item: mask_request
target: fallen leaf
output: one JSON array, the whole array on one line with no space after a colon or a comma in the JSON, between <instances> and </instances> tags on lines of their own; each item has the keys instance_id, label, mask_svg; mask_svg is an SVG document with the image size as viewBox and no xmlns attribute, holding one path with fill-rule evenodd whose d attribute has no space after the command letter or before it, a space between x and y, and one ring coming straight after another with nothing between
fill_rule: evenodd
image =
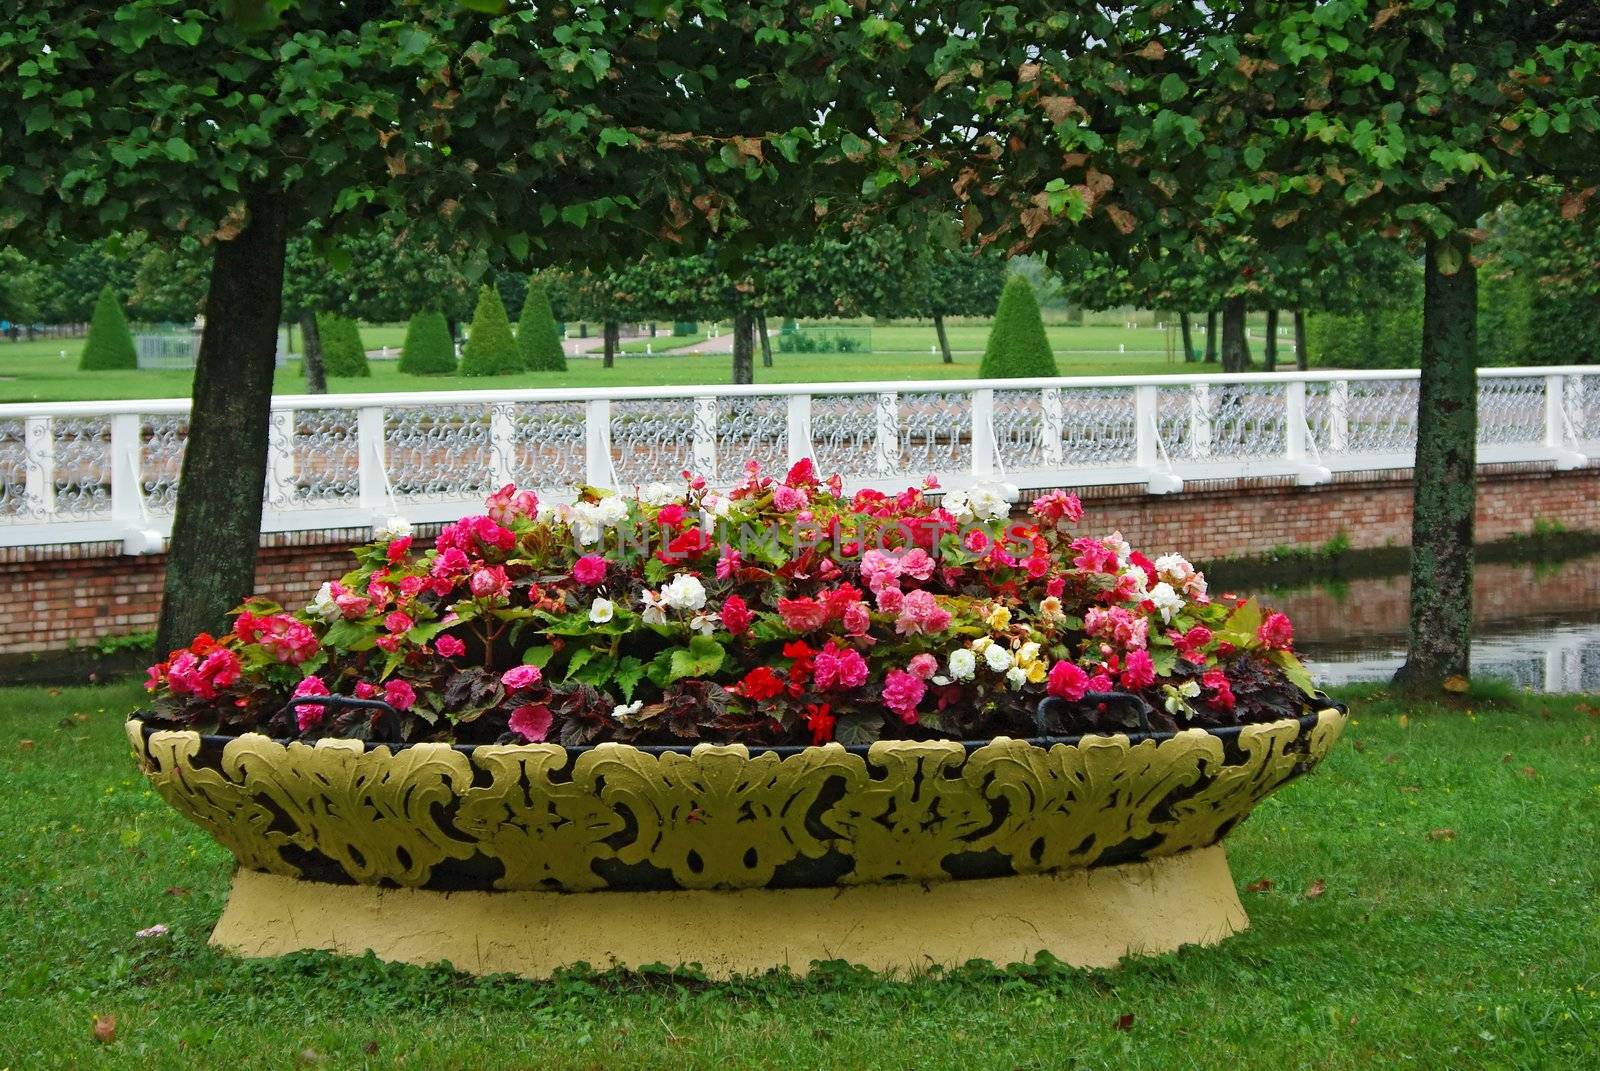
<instances>
[{"instance_id":1,"label":"fallen leaf","mask_svg":"<svg viewBox=\"0 0 1600 1071\"><path fill-rule=\"evenodd\" d=\"M52 688L47 690L47 695L51 697L56 697L61 694L61 690L58 688Z\"/></svg>"},{"instance_id":2,"label":"fallen leaf","mask_svg":"<svg viewBox=\"0 0 1600 1071\"><path fill-rule=\"evenodd\" d=\"M1430 831L1427 835L1428 841L1454 841L1456 838L1456 831L1452 828L1442 828Z\"/></svg>"},{"instance_id":3,"label":"fallen leaf","mask_svg":"<svg viewBox=\"0 0 1600 1071\"><path fill-rule=\"evenodd\" d=\"M35 745L35 741L31 739L21 739L17 741L17 746L19 750L30 751L34 749Z\"/></svg>"},{"instance_id":4,"label":"fallen leaf","mask_svg":"<svg viewBox=\"0 0 1600 1071\"><path fill-rule=\"evenodd\" d=\"M1397 723L1400 728L1407 728L1409 724L1409 716L1405 714L1400 714L1397 719Z\"/></svg>"},{"instance_id":5,"label":"fallen leaf","mask_svg":"<svg viewBox=\"0 0 1600 1071\"><path fill-rule=\"evenodd\" d=\"M1134 1020L1134 1015L1131 1013L1122 1013L1116 1020L1115 1027L1117 1030L1126 1031L1131 1030Z\"/></svg>"},{"instance_id":6,"label":"fallen leaf","mask_svg":"<svg viewBox=\"0 0 1600 1071\"><path fill-rule=\"evenodd\" d=\"M1521 775L1528 779L1532 780L1537 778L1537 771L1532 766L1525 766L1520 771Z\"/></svg>"},{"instance_id":7,"label":"fallen leaf","mask_svg":"<svg viewBox=\"0 0 1600 1071\"><path fill-rule=\"evenodd\" d=\"M297 1065L302 1066L308 1066L317 1065L323 1063L325 1058L322 1054L315 1050L310 1048L305 1048L299 1052L296 1058Z\"/></svg>"},{"instance_id":8,"label":"fallen leaf","mask_svg":"<svg viewBox=\"0 0 1600 1071\"><path fill-rule=\"evenodd\" d=\"M1359 753L1365 751L1366 748L1365 741L1357 739L1352 741L1352 748Z\"/></svg>"},{"instance_id":9,"label":"fallen leaf","mask_svg":"<svg viewBox=\"0 0 1600 1071\"><path fill-rule=\"evenodd\" d=\"M1512 753L1504 753L1501 760L1503 764L1507 764L1511 762L1513 758Z\"/></svg>"},{"instance_id":10,"label":"fallen leaf","mask_svg":"<svg viewBox=\"0 0 1600 1071\"><path fill-rule=\"evenodd\" d=\"M1470 683L1465 677L1458 675L1453 675L1445 680L1443 684L1443 689L1447 692L1454 694L1464 694L1470 690Z\"/></svg>"},{"instance_id":11,"label":"fallen leaf","mask_svg":"<svg viewBox=\"0 0 1600 1071\"><path fill-rule=\"evenodd\" d=\"M1273 880L1264 878L1248 884L1244 890L1248 893L1259 893L1269 891L1274 887Z\"/></svg>"},{"instance_id":12,"label":"fallen leaf","mask_svg":"<svg viewBox=\"0 0 1600 1071\"><path fill-rule=\"evenodd\" d=\"M363 1046L363 1052L368 1055L376 1055L379 1050L379 1044L374 1040L368 1040Z\"/></svg>"},{"instance_id":13,"label":"fallen leaf","mask_svg":"<svg viewBox=\"0 0 1600 1071\"><path fill-rule=\"evenodd\" d=\"M1419 786L1413 785L1400 786L1400 791L1407 793L1416 793L1421 791Z\"/></svg>"},{"instance_id":14,"label":"fallen leaf","mask_svg":"<svg viewBox=\"0 0 1600 1071\"><path fill-rule=\"evenodd\" d=\"M1389 753L1384 757L1383 762L1386 764L1393 764L1399 761L1400 756L1396 753Z\"/></svg>"},{"instance_id":15,"label":"fallen leaf","mask_svg":"<svg viewBox=\"0 0 1600 1071\"><path fill-rule=\"evenodd\" d=\"M167 887L164 891L165 895L183 897L188 897L192 892L188 887L177 885Z\"/></svg>"},{"instance_id":16,"label":"fallen leaf","mask_svg":"<svg viewBox=\"0 0 1600 1071\"><path fill-rule=\"evenodd\" d=\"M167 925L163 923L158 923L149 927L136 931L135 937L145 939L159 937L169 934L169 929Z\"/></svg>"},{"instance_id":17,"label":"fallen leaf","mask_svg":"<svg viewBox=\"0 0 1600 1071\"><path fill-rule=\"evenodd\" d=\"M115 1040L116 1028L116 1015L96 1015L93 1020L92 1033L94 1040L100 1043L108 1044Z\"/></svg>"},{"instance_id":18,"label":"fallen leaf","mask_svg":"<svg viewBox=\"0 0 1600 1071\"><path fill-rule=\"evenodd\" d=\"M1319 878L1314 881L1305 891L1304 896L1307 900L1322 897L1326 891L1326 885L1324 880Z\"/></svg>"}]
</instances>

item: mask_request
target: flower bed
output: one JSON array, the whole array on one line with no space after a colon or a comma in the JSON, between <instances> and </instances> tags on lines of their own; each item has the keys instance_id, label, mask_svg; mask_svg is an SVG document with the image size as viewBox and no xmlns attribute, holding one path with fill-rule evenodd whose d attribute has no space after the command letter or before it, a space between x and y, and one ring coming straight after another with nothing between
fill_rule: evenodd
<instances>
[{"instance_id":1,"label":"flower bed","mask_svg":"<svg viewBox=\"0 0 1600 1071\"><path fill-rule=\"evenodd\" d=\"M804 460L779 479L751 467L741 484L723 493L686 474L680 486L652 485L633 497L585 487L576 503L543 507L531 492L506 487L489 498L485 513L448 525L421 554L403 521L355 552L357 566L298 611L251 599L224 636L204 635L150 669L148 726L311 740L338 738L383 742L630 744L865 745L878 740L965 740L1222 727L1302 718L1323 707L1293 651L1291 622L1245 599L1208 592L1204 577L1178 554L1148 559L1119 538L1074 535L1082 508L1071 494L1053 492L1014 516L1015 489L984 486L942 494L931 481L893 496L866 490L846 499L838 476L823 481Z\"/></svg>"}]
</instances>

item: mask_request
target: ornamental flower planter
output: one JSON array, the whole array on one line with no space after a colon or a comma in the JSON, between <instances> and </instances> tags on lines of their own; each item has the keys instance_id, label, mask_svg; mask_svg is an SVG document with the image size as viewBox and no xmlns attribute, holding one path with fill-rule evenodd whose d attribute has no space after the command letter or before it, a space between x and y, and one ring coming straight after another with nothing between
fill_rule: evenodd
<instances>
[{"instance_id":1,"label":"ornamental flower planter","mask_svg":"<svg viewBox=\"0 0 1600 1071\"><path fill-rule=\"evenodd\" d=\"M1066 540L1078 506L1066 495L1036 502L1010 553L960 530L963 520L1012 524L1006 494L975 491L935 506L919 491L849 501L799 465L778 485L756 473L722 500L690 481L680 497L654 492L624 504L595 492L547 515L511 488L490 499L490 514L447 529L435 550L415 557L403 532L356 551L361 564L299 615L247 603L229 637L204 637L152 669L153 707L127 726L139 762L159 793L236 856L234 885L213 942L249 956L311 948L538 977L579 961L596 967L698 964L712 978L839 958L882 969L1025 960L1043 952L1084 966L1221 939L1246 925L1220 841L1263 797L1321 761L1340 734L1345 715L1313 692L1293 656L1288 620L1231 597L1214 598L1182 558L1141 559L1116 538ZM816 552L781 538L728 567L733 544L707 540L687 512L749 519L804 511L856 534L885 500L896 521L931 520L889 553ZM628 523L689 553L628 547Z\"/></svg>"}]
</instances>

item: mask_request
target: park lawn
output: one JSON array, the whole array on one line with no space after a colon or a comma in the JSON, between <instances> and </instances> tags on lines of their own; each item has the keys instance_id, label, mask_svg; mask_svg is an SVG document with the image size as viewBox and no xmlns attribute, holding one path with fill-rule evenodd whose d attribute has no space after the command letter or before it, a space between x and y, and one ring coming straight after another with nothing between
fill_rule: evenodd
<instances>
[{"instance_id":1,"label":"park lawn","mask_svg":"<svg viewBox=\"0 0 1600 1071\"><path fill-rule=\"evenodd\" d=\"M955 324L948 328L956 362L946 366L932 349L936 342L932 327L906 324L874 328L874 352L867 354L774 353L774 368L765 368L757 356L755 382L775 383L975 378L989 326L980 322ZM332 379L329 386L333 393L542 387L567 388L725 384L731 377L731 355L721 354L620 357L615 368L605 369L597 357L573 357L565 373L529 373L491 378L401 376L393 361L372 360L370 377ZM0 344L0 402L188 397L192 376L188 371L107 371L81 374L76 364L82 338ZM1061 374L1084 376L1160 374L1202 370L1166 359L1162 332L1149 327L1137 329L1056 326L1048 328ZM397 354L405 325L370 325L361 327L363 342L373 352L387 344ZM303 392L303 373L296 359L277 374L275 389L280 394Z\"/></svg>"},{"instance_id":2,"label":"park lawn","mask_svg":"<svg viewBox=\"0 0 1600 1071\"><path fill-rule=\"evenodd\" d=\"M679 978L575 974L552 983L469 979L449 972L308 954L252 963L211 950L204 941L225 896L229 856L148 790L129 758L121 718L140 698L133 684L98 689L0 689L0 854L0 1067L156 1067L673 1068L1221 1068L1560 1068L1590 1066L1600 1046L1600 716L1595 698L1525 697L1469 711L1407 708L1370 687L1349 692L1355 719L1324 768L1267 802L1228 839L1235 876L1244 892L1252 929L1224 943L1092 972L1037 965L1002 972L976 967L895 980L834 966L803 980L780 974L713 986ZM95 1015L116 1016L115 1040L98 1045L90 1027ZM133 931L162 922L171 935L139 940Z\"/></svg>"}]
</instances>

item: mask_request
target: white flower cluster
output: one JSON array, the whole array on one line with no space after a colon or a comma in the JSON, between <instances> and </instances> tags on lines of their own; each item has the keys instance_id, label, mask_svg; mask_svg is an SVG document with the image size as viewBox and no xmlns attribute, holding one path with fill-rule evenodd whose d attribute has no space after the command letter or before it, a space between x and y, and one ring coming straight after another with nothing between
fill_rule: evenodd
<instances>
[{"instance_id":1,"label":"white flower cluster","mask_svg":"<svg viewBox=\"0 0 1600 1071\"><path fill-rule=\"evenodd\" d=\"M410 522L400 516L392 516L387 518L383 525L374 530L374 541L389 542L412 535L413 527Z\"/></svg>"},{"instance_id":2,"label":"white flower cluster","mask_svg":"<svg viewBox=\"0 0 1600 1071\"><path fill-rule=\"evenodd\" d=\"M586 546L600 542L605 530L616 527L628 519L628 503L623 497L612 495L595 502L581 501L566 507L562 517L572 528L580 544Z\"/></svg>"},{"instance_id":3,"label":"white flower cluster","mask_svg":"<svg viewBox=\"0 0 1600 1071\"><path fill-rule=\"evenodd\" d=\"M342 613L335 601L332 590L332 582L324 582L307 608L309 612L326 622L331 623L338 620L342 617Z\"/></svg>"},{"instance_id":4,"label":"white flower cluster","mask_svg":"<svg viewBox=\"0 0 1600 1071\"><path fill-rule=\"evenodd\" d=\"M978 484L966 490L953 490L942 496L941 505L959 522L967 522L975 520L999 520L1009 517L1012 506L1021 495L1016 485L1006 484Z\"/></svg>"}]
</instances>

